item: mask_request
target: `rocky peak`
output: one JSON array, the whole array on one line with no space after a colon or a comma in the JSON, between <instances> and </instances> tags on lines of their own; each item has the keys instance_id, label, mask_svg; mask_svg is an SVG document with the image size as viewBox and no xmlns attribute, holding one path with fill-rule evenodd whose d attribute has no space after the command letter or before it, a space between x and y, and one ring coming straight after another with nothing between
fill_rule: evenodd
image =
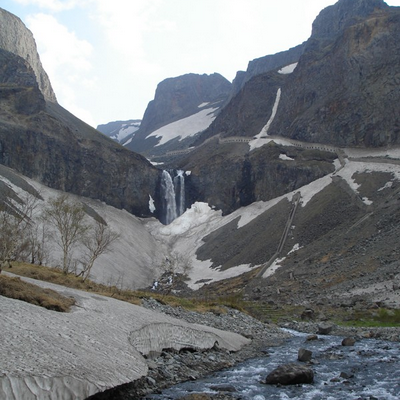
<instances>
[{"instance_id":1,"label":"rocky peak","mask_svg":"<svg viewBox=\"0 0 400 400\"><path fill-rule=\"evenodd\" d=\"M214 102L227 99L231 91L231 83L221 75L217 73L209 75L205 74L201 75L192 73L177 77L166 79L158 84L156 91L154 100L150 102L145 112L141 126L141 130L148 132L158 128L163 125L188 116L198 109L199 105L206 102Z\"/></svg>"},{"instance_id":2,"label":"rocky peak","mask_svg":"<svg viewBox=\"0 0 400 400\"><path fill-rule=\"evenodd\" d=\"M339 0L337 3L322 10L315 20L312 27L312 38L325 39L333 39L338 33L358 20L358 19L367 17L377 10L384 9L390 7L382 0Z\"/></svg>"},{"instance_id":3,"label":"rocky peak","mask_svg":"<svg viewBox=\"0 0 400 400\"><path fill-rule=\"evenodd\" d=\"M47 74L44 70L37 52L36 43L32 34L26 27L20 19L14 15L1 8L0 9L0 48L1 48L22 58L27 61L34 72L36 77L37 83L46 100L53 102L57 102L56 97Z\"/></svg>"}]
</instances>

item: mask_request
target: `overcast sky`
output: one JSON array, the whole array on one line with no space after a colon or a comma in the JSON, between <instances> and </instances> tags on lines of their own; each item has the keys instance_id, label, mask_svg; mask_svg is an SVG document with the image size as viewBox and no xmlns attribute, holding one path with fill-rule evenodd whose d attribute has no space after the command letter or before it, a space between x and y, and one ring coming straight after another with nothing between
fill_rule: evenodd
<instances>
[{"instance_id":1,"label":"overcast sky","mask_svg":"<svg viewBox=\"0 0 400 400\"><path fill-rule=\"evenodd\" d=\"M210 74L216 71L232 82L238 70L246 70L248 62L253 59L285 50L307 40L311 33L312 22L322 9L333 4L335 0L117 0L2 0L0 6L21 18L34 35L43 65L50 78L60 104L92 126L116 120L141 119L149 101L153 99L157 84L166 78L179 76L188 73ZM388 5L400 6L400 0L389 0Z\"/></svg>"}]
</instances>

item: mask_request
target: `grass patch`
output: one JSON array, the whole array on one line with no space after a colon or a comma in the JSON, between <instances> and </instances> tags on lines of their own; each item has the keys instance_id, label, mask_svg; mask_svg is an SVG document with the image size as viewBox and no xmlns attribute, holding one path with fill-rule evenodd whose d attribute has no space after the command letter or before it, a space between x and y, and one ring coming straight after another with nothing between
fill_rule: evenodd
<instances>
[{"instance_id":1,"label":"grass patch","mask_svg":"<svg viewBox=\"0 0 400 400\"><path fill-rule=\"evenodd\" d=\"M110 297L133 304L140 305L143 298L153 298L161 303L175 307L181 307L188 310L200 312L205 312L209 311L217 313L224 313L223 306L234 307L236 308L238 300L227 296L224 302L224 298L209 300L181 298L176 296L153 292L126 290L114 285L105 285L96 283L88 279L84 281L73 274L65 274L59 269L40 266L24 263L13 263L12 268L6 268L3 270L18 275L49 282L68 287L94 293L105 296Z\"/></svg>"},{"instance_id":2,"label":"grass patch","mask_svg":"<svg viewBox=\"0 0 400 400\"><path fill-rule=\"evenodd\" d=\"M61 312L66 312L70 311L70 307L76 303L74 299L65 297L54 291L49 289L44 289L40 287L23 281L17 277L11 277L0 275L0 295L6 297L23 301L46 308L46 309Z\"/></svg>"},{"instance_id":3,"label":"grass patch","mask_svg":"<svg viewBox=\"0 0 400 400\"><path fill-rule=\"evenodd\" d=\"M391 310L383 308L369 312L357 313L353 315L345 321L339 321L338 324L346 326L365 327L400 327L400 309Z\"/></svg>"}]
</instances>

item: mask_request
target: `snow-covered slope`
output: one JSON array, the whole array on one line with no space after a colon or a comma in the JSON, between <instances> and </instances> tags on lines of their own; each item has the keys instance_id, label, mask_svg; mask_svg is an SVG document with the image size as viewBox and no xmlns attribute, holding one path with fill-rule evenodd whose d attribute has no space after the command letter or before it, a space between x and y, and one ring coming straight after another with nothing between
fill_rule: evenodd
<instances>
[{"instance_id":1,"label":"snow-covered slope","mask_svg":"<svg viewBox=\"0 0 400 400\"><path fill-rule=\"evenodd\" d=\"M134 133L140 128L141 120L129 120L127 121L116 121L105 124L99 125L97 126L97 130L98 130L112 139L120 143L122 142L129 136L133 137Z\"/></svg>"},{"instance_id":2,"label":"snow-covered slope","mask_svg":"<svg viewBox=\"0 0 400 400\"><path fill-rule=\"evenodd\" d=\"M164 258L164 254L153 238L144 227L142 221L126 211L117 209L96 200L70 195L71 199L84 203L106 221L110 229L120 235L117 241L112 244L111 251L100 256L96 261L92 270L91 279L107 285L118 285L119 287L135 289L145 287L151 284L160 272L160 266ZM39 200L35 212L37 217L50 198L55 198L62 193L47 187L1 166L0 171L0 180L4 183L22 198L25 198L29 186L36 189L44 200ZM61 251L50 237L47 243L50 255L46 263L51 266L61 265ZM79 260L80 250L76 249L74 256Z\"/></svg>"},{"instance_id":3,"label":"snow-covered slope","mask_svg":"<svg viewBox=\"0 0 400 400\"><path fill-rule=\"evenodd\" d=\"M73 297L77 302L71 313L60 313L19 301L0 296L1 321L0 334L4 340L0 340L0 398L6 400L81 400L95 393L135 380L147 373L148 367L144 356L152 351L158 352L165 348L181 349L191 347L198 349L212 348L217 341L220 347L229 351L237 351L250 340L237 334L195 324L190 324L144 308L109 298L30 279L25 279L32 283L55 290L64 295Z\"/></svg>"},{"instance_id":4,"label":"snow-covered slope","mask_svg":"<svg viewBox=\"0 0 400 400\"><path fill-rule=\"evenodd\" d=\"M205 108L206 104L202 104L198 107L203 109L195 114L164 126L151 133L148 137L155 137L159 139L157 146L163 145L174 139L178 138L180 141L188 137L193 136L209 127L209 126L215 118L215 112L218 108L209 107Z\"/></svg>"}]
</instances>

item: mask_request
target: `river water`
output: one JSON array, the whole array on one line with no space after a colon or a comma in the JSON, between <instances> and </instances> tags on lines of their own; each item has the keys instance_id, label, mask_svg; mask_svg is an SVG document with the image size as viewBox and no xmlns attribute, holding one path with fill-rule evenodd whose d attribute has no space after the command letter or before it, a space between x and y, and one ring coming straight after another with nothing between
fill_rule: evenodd
<instances>
[{"instance_id":1,"label":"river water","mask_svg":"<svg viewBox=\"0 0 400 400\"><path fill-rule=\"evenodd\" d=\"M181 384L166 390L161 395L153 395L151 399L176 399L191 393L216 393L215 385L231 386L233 395L242 399L263 400L277 399L282 400L290 399L295 400L360 400L400 400L400 344L398 343L367 339L359 340L353 347L347 347L340 345L343 338L332 336L320 336L318 341L304 341L307 335L293 332L294 337L288 340L285 345L266 349L268 355L260 358L249 360L231 369L221 371L201 380ZM267 385L260 383L278 365L296 361L299 348L305 348L312 351L313 368L315 376L313 384L309 385L283 386ZM340 377L341 373L345 373L348 377Z\"/></svg>"}]
</instances>

